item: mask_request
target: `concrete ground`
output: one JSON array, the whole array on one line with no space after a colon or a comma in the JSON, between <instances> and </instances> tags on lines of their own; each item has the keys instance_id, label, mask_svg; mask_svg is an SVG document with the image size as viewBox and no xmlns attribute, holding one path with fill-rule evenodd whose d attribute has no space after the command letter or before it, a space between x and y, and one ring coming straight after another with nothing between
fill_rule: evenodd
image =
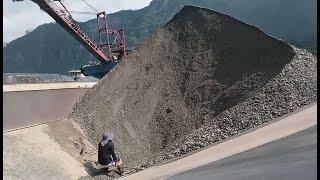
<instances>
[{"instance_id":1,"label":"concrete ground","mask_svg":"<svg viewBox=\"0 0 320 180\"><path fill-rule=\"evenodd\" d=\"M25 84L3 85L3 113L3 131L9 131L14 129L18 129L22 127L30 126L60 119L64 119L72 110L73 106L77 99L83 95L88 89L93 87L95 83L87 82L75 82L71 83L49 83L29 84Z\"/></svg>"},{"instance_id":2,"label":"concrete ground","mask_svg":"<svg viewBox=\"0 0 320 180\"><path fill-rule=\"evenodd\" d=\"M289 115L280 120L271 123L263 127L259 127L253 131L246 134L229 139L221 143L215 144L208 148L185 157L162 165L152 167L129 176L120 178L121 179L137 180L140 179L165 179L184 172L193 169L218 161L223 159L258 147L273 141L286 137L314 126L317 124L317 104L312 104L295 113Z\"/></svg>"},{"instance_id":3,"label":"concrete ground","mask_svg":"<svg viewBox=\"0 0 320 180\"><path fill-rule=\"evenodd\" d=\"M79 143L79 139L82 134L78 131L78 128L70 121L66 120L62 121L56 122L10 132L4 133L3 142L4 147L3 154L3 161L4 165L3 174L4 179L9 180L30 179L28 180L47 179L75 180L82 176L88 175L89 173L85 167L85 159L93 160L97 159L95 154L86 154L83 156L80 155ZM86 152L91 153L95 151L90 152L90 148L86 148ZM85 143L91 146L86 140Z\"/></svg>"},{"instance_id":4,"label":"concrete ground","mask_svg":"<svg viewBox=\"0 0 320 180\"><path fill-rule=\"evenodd\" d=\"M167 180L207 180L211 179L246 180L280 179L283 180L313 180L317 179L317 127L313 125L313 127L285 138L248 151L195 169L187 171L169 178Z\"/></svg>"},{"instance_id":5,"label":"concrete ground","mask_svg":"<svg viewBox=\"0 0 320 180\"><path fill-rule=\"evenodd\" d=\"M3 130L8 131L19 128L43 123L56 120L63 119L72 111L73 106L78 98L82 96L89 89L81 88L76 89L67 89L45 90L30 91L12 92L3 92Z\"/></svg>"},{"instance_id":6,"label":"concrete ground","mask_svg":"<svg viewBox=\"0 0 320 180\"><path fill-rule=\"evenodd\" d=\"M32 84L4 85L4 118L3 122L4 126L3 139L3 156L4 170L3 168L4 179L12 180L21 179L68 179L73 180L92 173L93 168L87 166L88 162L85 160L94 161L98 158L89 142L85 140L85 136L77 125L70 120L64 119L72 109L73 105L77 98L84 94L87 89L92 87L95 83L43 83L41 84ZM80 155L81 145L80 139L91 147L85 147L84 155Z\"/></svg>"}]
</instances>

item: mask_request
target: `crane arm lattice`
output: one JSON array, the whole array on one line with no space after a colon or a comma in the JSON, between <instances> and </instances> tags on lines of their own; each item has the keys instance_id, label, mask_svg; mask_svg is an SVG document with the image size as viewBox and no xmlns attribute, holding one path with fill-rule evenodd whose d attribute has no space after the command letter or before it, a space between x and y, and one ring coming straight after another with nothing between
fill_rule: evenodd
<instances>
[{"instance_id":1,"label":"crane arm lattice","mask_svg":"<svg viewBox=\"0 0 320 180\"><path fill-rule=\"evenodd\" d=\"M30 0L32 1L38 5L39 5L40 9L41 9L51 16L56 22L68 32L75 38L90 52L99 60L102 62L108 62L112 60L112 57L109 56L105 54L103 48L101 48L93 41L90 38L87 34L83 32L76 22L72 17L70 13L66 8L60 1L56 0ZM12 0L15 1L23 1L21 0ZM57 1L58 3L54 2Z\"/></svg>"}]
</instances>

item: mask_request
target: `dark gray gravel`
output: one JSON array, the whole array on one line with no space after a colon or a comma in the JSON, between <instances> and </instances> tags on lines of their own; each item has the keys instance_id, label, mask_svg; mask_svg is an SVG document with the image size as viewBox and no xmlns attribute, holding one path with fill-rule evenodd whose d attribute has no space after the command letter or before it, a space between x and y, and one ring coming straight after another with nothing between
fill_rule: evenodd
<instances>
[{"instance_id":1,"label":"dark gray gravel","mask_svg":"<svg viewBox=\"0 0 320 180\"><path fill-rule=\"evenodd\" d=\"M156 155L155 161L149 163L151 164L158 163L185 154L226 138L240 133L255 127L271 120L292 112L317 100L317 70L316 72L317 59L310 53L304 50L298 49L293 47L296 53L296 55L291 62L285 66L281 73L269 82L262 88L252 93L252 97L221 113L212 119L208 119L203 126L177 141L163 152Z\"/></svg>"},{"instance_id":2,"label":"dark gray gravel","mask_svg":"<svg viewBox=\"0 0 320 180\"><path fill-rule=\"evenodd\" d=\"M127 166L148 167L188 153L267 122L273 119L294 111L303 106L316 101L317 87L317 59L310 53L304 50L298 49L267 35L257 28L239 21L227 15L205 9L188 6L184 8L165 26L143 42L140 47L114 70L103 79L77 103L71 116L82 128L91 142L97 146L100 139L100 134L105 131L113 131L116 135L115 143L116 149ZM107 177L97 176L93 179L102 179ZM92 177L83 177L82 179L92 179Z\"/></svg>"}]
</instances>

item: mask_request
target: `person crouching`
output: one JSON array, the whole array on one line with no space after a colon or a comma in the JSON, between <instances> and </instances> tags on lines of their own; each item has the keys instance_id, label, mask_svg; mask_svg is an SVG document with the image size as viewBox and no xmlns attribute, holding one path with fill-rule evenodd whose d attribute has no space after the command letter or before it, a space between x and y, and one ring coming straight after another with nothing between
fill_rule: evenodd
<instances>
[{"instance_id":1,"label":"person crouching","mask_svg":"<svg viewBox=\"0 0 320 180\"><path fill-rule=\"evenodd\" d=\"M98 162L102 168L108 168L108 169L113 166L117 167L117 168L122 165L121 159L117 157L114 150L114 146L112 140L114 139L115 135L112 133L103 133L101 142L99 143L98 152Z\"/></svg>"}]
</instances>

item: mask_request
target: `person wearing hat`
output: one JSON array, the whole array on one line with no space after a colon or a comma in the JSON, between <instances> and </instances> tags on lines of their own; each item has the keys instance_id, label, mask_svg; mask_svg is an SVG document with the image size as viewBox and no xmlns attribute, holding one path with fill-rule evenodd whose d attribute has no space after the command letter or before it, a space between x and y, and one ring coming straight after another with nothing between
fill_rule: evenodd
<instances>
[{"instance_id":1,"label":"person wearing hat","mask_svg":"<svg viewBox=\"0 0 320 180\"><path fill-rule=\"evenodd\" d=\"M99 144L98 151L98 163L103 166L108 167L106 168L113 166L118 166L118 164L120 161L120 160L116 155L114 151L114 146L112 141L114 138L115 137L113 133L103 133L102 136L102 140Z\"/></svg>"}]
</instances>

